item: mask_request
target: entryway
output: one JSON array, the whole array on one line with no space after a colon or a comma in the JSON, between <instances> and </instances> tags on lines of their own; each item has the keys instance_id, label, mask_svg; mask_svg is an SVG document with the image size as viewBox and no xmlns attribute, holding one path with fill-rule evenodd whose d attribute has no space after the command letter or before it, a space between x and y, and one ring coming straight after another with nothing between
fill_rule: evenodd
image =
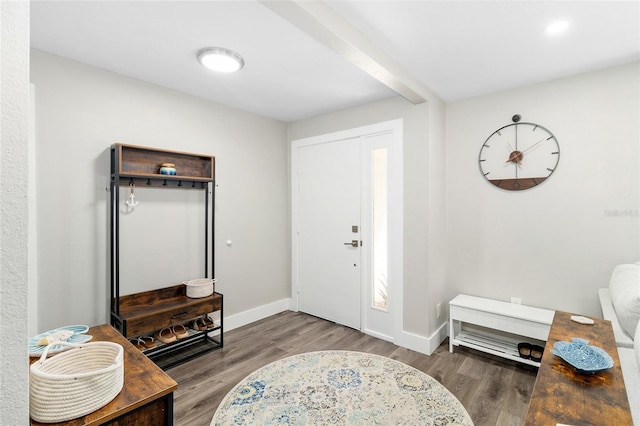
<instances>
[{"instance_id":1,"label":"entryway","mask_svg":"<svg viewBox=\"0 0 640 426\"><path fill-rule=\"evenodd\" d=\"M354 328L393 342L395 325L401 327L402 270L402 120L394 121L298 140L292 142L292 265L294 309Z\"/></svg>"}]
</instances>

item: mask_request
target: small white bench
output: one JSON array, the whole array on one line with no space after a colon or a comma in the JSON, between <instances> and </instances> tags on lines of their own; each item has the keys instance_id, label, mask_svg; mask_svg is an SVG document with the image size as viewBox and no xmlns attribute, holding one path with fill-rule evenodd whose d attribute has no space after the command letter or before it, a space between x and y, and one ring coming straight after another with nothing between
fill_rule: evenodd
<instances>
[{"instance_id":1,"label":"small white bench","mask_svg":"<svg viewBox=\"0 0 640 426\"><path fill-rule=\"evenodd\" d=\"M555 311L462 294L449 301L450 308L449 349L452 354L454 346L464 346L498 356L531 365L540 366L539 362L519 357L517 346L519 342L539 343L543 346L548 337Z\"/></svg>"}]
</instances>

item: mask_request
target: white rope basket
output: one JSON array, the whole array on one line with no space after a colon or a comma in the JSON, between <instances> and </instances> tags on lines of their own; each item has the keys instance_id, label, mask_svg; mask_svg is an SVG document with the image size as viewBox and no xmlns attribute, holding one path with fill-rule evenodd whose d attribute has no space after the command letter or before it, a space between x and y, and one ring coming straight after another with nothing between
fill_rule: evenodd
<instances>
[{"instance_id":1,"label":"white rope basket","mask_svg":"<svg viewBox=\"0 0 640 426\"><path fill-rule=\"evenodd\" d=\"M47 346L40 359L30 366L30 415L33 420L44 423L62 422L86 415L104 406L116 397L123 387L123 349L121 345L110 342L94 342L82 344L72 344L64 342L57 342ZM74 348L46 359L49 348L56 345L70 346Z\"/></svg>"}]
</instances>

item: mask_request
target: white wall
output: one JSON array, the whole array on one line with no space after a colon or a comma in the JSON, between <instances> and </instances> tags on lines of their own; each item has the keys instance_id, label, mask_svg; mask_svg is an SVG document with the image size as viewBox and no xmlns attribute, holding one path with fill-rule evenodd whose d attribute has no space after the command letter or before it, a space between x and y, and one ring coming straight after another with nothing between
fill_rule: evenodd
<instances>
[{"instance_id":1,"label":"white wall","mask_svg":"<svg viewBox=\"0 0 640 426\"><path fill-rule=\"evenodd\" d=\"M0 75L1 79L0 100L0 300L0 364L2 368L0 375L0 424L9 426L28 423L28 358L26 340L28 325L28 266L27 262L29 205L27 200L28 186L28 141L29 89L28 79L29 63L28 49L29 41L29 2L0 2Z\"/></svg>"},{"instance_id":2,"label":"white wall","mask_svg":"<svg viewBox=\"0 0 640 426\"><path fill-rule=\"evenodd\" d=\"M39 332L58 326L78 323L92 325L108 322L109 274L108 244L109 146L117 142L212 155L216 155L216 264L217 290L225 295L225 317L288 298L290 293L287 152L285 124L88 66L32 49L31 77L36 89L36 129L39 286ZM136 188L138 205L133 213L123 216L122 249L125 254L123 294L146 288L162 287L202 275L201 261L189 258L203 256L198 244L200 231L189 222L189 218L197 218L201 210L192 206L198 203L199 194ZM152 277L151 282L142 282L143 277ZM232 239L231 248L224 243ZM161 243L166 250L158 250ZM161 269L168 264L174 267ZM137 233L144 226L146 231Z\"/></svg>"},{"instance_id":3,"label":"white wall","mask_svg":"<svg viewBox=\"0 0 640 426\"><path fill-rule=\"evenodd\" d=\"M404 151L404 330L410 334L415 334L419 340L430 337L446 318L435 320L435 304L444 301L436 298L440 295L445 296L444 285L445 246L444 233L444 120L443 107L437 98L429 103L414 105L399 97L389 99L371 104L296 122L290 123L288 137L290 141L395 119L403 119Z\"/></svg>"},{"instance_id":4,"label":"white wall","mask_svg":"<svg viewBox=\"0 0 640 426\"><path fill-rule=\"evenodd\" d=\"M639 224L640 66L636 63L453 103L447 106L447 277L449 297L464 293L509 301L511 296L520 297L524 304L591 315L600 315L596 289L608 286L609 275L616 264L640 260ZM522 120L539 123L552 131L559 142L561 153L559 166L550 179L538 187L521 192L505 191L492 186L481 176L478 166L478 153L483 142L496 129L510 123L513 114L522 114Z\"/></svg>"}]
</instances>

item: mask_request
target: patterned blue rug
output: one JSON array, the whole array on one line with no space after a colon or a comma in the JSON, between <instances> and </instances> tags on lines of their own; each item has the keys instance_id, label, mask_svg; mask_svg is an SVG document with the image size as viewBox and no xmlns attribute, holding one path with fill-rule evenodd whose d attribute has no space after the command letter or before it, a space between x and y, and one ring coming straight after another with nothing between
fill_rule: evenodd
<instances>
[{"instance_id":1,"label":"patterned blue rug","mask_svg":"<svg viewBox=\"0 0 640 426\"><path fill-rule=\"evenodd\" d=\"M403 363L373 354L344 351L326 351L300 354L274 362L254 372L239 383L227 394L214 414L211 425L410 425L474 425L463 406L446 388L433 378Z\"/></svg>"}]
</instances>

